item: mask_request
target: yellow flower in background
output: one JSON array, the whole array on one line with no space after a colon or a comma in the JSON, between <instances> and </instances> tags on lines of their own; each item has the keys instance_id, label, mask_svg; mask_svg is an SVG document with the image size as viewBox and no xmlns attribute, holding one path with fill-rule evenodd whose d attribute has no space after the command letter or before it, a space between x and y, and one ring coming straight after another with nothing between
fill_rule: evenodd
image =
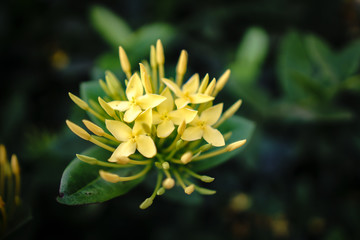
<instances>
[{"instance_id":1,"label":"yellow flower in background","mask_svg":"<svg viewBox=\"0 0 360 240\"><path fill-rule=\"evenodd\" d=\"M187 52L182 50L176 70L176 78L165 78L165 60L164 51L161 41L157 40L156 46L150 46L150 65L145 61L141 62L139 72L132 73L130 63L124 49L119 48L121 66L128 80L121 84L114 74L108 71L106 73L106 82L100 80L99 84L106 94L103 98L98 98L98 104L91 100L87 103L73 94L69 94L72 100L81 108L96 118L100 125L98 125L87 120L82 121L92 134L74 123L67 120L66 122L72 132L84 139L112 153L109 159L98 159L91 156L77 155L78 159L89 164L110 168L130 168L137 165L143 167L142 171L130 176L122 176L109 170L99 170L99 174L105 181L113 183L131 181L141 178L154 168L157 172L158 178L153 194L141 204L140 208L145 209L151 205L156 195L160 195L177 185L181 186L186 194L190 195L195 191L201 194L214 195L215 191L200 187L190 179L198 180L208 183L215 179L208 176L200 175L192 170L192 163L205 160L234 150L244 145L246 141L245 139L227 144L231 132L221 133L217 128L224 122L235 114L241 104L240 99L223 114L223 103L213 105L216 95L224 86L230 74L229 69L221 76L217 83L215 77L210 83L208 73L200 83L199 74L193 74L183 85L183 80L187 67ZM214 150L215 147L223 147Z\"/></svg>"},{"instance_id":2,"label":"yellow flower in background","mask_svg":"<svg viewBox=\"0 0 360 240\"><path fill-rule=\"evenodd\" d=\"M14 216L15 210L17 208L21 205L20 192L20 169L19 165L18 160L15 154L12 155L10 162L8 160L5 146L0 143L0 213L2 220L0 223L0 238L6 231L8 222L10 222Z\"/></svg>"},{"instance_id":3,"label":"yellow flower in background","mask_svg":"<svg viewBox=\"0 0 360 240\"><path fill-rule=\"evenodd\" d=\"M153 111L153 124L157 125L157 136L160 138L165 138L169 136L175 128L174 124L175 125L180 125L184 120L186 124L187 123L191 122L195 117L197 115L197 111L188 108L184 108L176 110L174 110L174 101L170 91L168 88L165 88L161 95L167 98L166 100L156 107L156 111Z\"/></svg>"},{"instance_id":4,"label":"yellow flower in background","mask_svg":"<svg viewBox=\"0 0 360 240\"><path fill-rule=\"evenodd\" d=\"M216 105L205 110L201 113L200 117L196 116L194 120L190 123L190 127L186 128L184 132L181 137L184 140L188 141L192 141L197 140L203 137L207 142L214 146L224 146L225 144L224 138L220 131L212 127L220 118L222 111L223 103Z\"/></svg>"}]
</instances>

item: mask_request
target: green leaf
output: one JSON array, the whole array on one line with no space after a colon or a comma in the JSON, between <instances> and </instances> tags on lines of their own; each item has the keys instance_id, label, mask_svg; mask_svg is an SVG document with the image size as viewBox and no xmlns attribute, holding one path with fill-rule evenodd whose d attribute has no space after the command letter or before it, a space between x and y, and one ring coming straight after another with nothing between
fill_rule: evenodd
<instances>
[{"instance_id":1,"label":"green leaf","mask_svg":"<svg viewBox=\"0 0 360 240\"><path fill-rule=\"evenodd\" d=\"M344 49L340 52L336 63L339 67L340 72L341 74L341 78L344 79L356 73L356 72L359 68L360 62L360 40L357 40L350 44Z\"/></svg>"},{"instance_id":2,"label":"green leaf","mask_svg":"<svg viewBox=\"0 0 360 240\"><path fill-rule=\"evenodd\" d=\"M303 89L299 88L297 83L293 80L292 76L293 72L300 72L307 76L311 76L312 72L312 66L306 49L304 43L303 39L299 33L295 32L289 32L283 39L279 48L277 63L277 72L280 83L285 94L287 98L294 100L300 99L305 95Z\"/></svg>"},{"instance_id":3,"label":"green leaf","mask_svg":"<svg viewBox=\"0 0 360 240\"><path fill-rule=\"evenodd\" d=\"M234 116L228 120L220 126L220 130L223 134L231 131L232 133L231 138L226 143L230 143L244 139L247 139L247 143L243 146L236 150L219 155L208 159L202 160L196 162L192 162L190 168L195 171L203 171L214 167L225 162L226 161L235 156L244 149L250 140L255 128L255 124L251 121L238 116Z\"/></svg>"},{"instance_id":4,"label":"green leaf","mask_svg":"<svg viewBox=\"0 0 360 240\"><path fill-rule=\"evenodd\" d=\"M145 179L142 177L132 181L113 183L108 182L102 179L99 174L99 170L103 169L112 173L118 174L120 176L131 176L141 171L142 167L120 168L111 168L101 167L94 165L87 164L76 158L66 167L61 180L59 194L57 201L63 204L70 205L77 205L103 202L122 195L126 193ZM95 146L82 153L84 155L94 157L100 160L108 159L111 153Z\"/></svg>"},{"instance_id":5,"label":"green leaf","mask_svg":"<svg viewBox=\"0 0 360 240\"><path fill-rule=\"evenodd\" d=\"M305 37L305 42L307 49L309 55L311 59L320 69L322 74L316 79L322 79L324 86L331 84L337 83L339 80L338 71L337 67L335 63L335 57L330 48L326 43L326 42L317 37L313 35L309 35Z\"/></svg>"},{"instance_id":6,"label":"green leaf","mask_svg":"<svg viewBox=\"0 0 360 240\"><path fill-rule=\"evenodd\" d=\"M105 93L102 89L98 81L87 81L89 82L85 82L81 83L80 88L80 97L85 101L86 101L88 104L90 100L95 101L93 102L98 103L98 98L99 96L103 98L107 95ZM95 123L104 128L105 127L104 122L101 121L91 114L88 114L90 119Z\"/></svg>"},{"instance_id":7,"label":"green leaf","mask_svg":"<svg viewBox=\"0 0 360 240\"><path fill-rule=\"evenodd\" d=\"M233 69L233 73L236 77L237 81L246 84L253 84L259 74L262 65L264 61L268 51L269 41L268 37L265 31L260 28L254 27L247 30L238 48L236 56L236 60L231 69Z\"/></svg>"},{"instance_id":8,"label":"green leaf","mask_svg":"<svg viewBox=\"0 0 360 240\"><path fill-rule=\"evenodd\" d=\"M124 20L106 8L99 6L94 6L91 8L90 15L91 21L94 27L108 43L117 48L120 45L126 47L130 43L129 40L132 32L130 28Z\"/></svg>"}]
</instances>

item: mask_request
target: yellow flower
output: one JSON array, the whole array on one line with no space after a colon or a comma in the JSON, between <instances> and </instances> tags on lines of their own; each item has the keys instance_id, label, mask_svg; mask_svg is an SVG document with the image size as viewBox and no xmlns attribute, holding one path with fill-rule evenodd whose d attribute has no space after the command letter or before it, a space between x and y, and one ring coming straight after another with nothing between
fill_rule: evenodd
<instances>
[{"instance_id":1,"label":"yellow flower","mask_svg":"<svg viewBox=\"0 0 360 240\"><path fill-rule=\"evenodd\" d=\"M153 140L146 130L147 127L142 126L145 125L149 126L143 121L136 121L132 130L127 124L120 121L114 120L106 120L105 123L107 128L110 132L118 141L122 142L115 150L108 161L112 162L116 162L123 157L129 156L135 153L136 149L144 156L148 158L152 158L156 155L157 151L155 144ZM146 115L151 114L151 110L147 110L147 111L142 114ZM146 117L146 121L151 117Z\"/></svg>"},{"instance_id":2,"label":"yellow flower","mask_svg":"<svg viewBox=\"0 0 360 240\"><path fill-rule=\"evenodd\" d=\"M198 92L200 82L198 74L194 74L182 87L182 89L174 82L168 79L164 78L162 80L174 93L178 98L174 101L178 109L185 107L188 103L197 104L208 102L211 101L215 98L214 97L201 93Z\"/></svg>"},{"instance_id":3,"label":"yellow flower","mask_svg":"<svg viewBox=\"0 0 360 240\"><path fill-rule=\"evenodd\" d=\"M175 128L174 124L175 125L180 125L184 120L186 124L190 122L196 117L197 111L191 109L185 108L174 110L174 101L170 91L167 87L160 95L166 97L166 100L156 107L157 111L153 111L153 124L157 125L157 136L160 138L165 138L169 136Z\"/></svg>"},{"instance_id":4,"label":"yellow flower","mask_svg":"<svg viewBox=\"0 0 360 240\"><path fill-rule=\"evenodd\" d=\"M138 74L134 73L130 79L126 89L126 96L129 101L113 101L108 103L113 109L118 110L122 112L125 111L124 117L124 121L129 123L134 121L142 111L150 108L154 108L166 99L165 97L155 94L147 94L143 95L144 91L143 86L141 80L138 75Z\"/></svg>"},{"instance_id":5,"label":"yellow flower","mask_svg":"<svg viewBox=\"0 0 360 240\"><path fill-rule=\"evenodd\" d=\"M186 141L192 141L200 139L203 137L206 141L214 146L224 146L225 144L224 138L220 132L220 131L211 126L216 123L220 117L222 112L223 104L221 103L207 109L202 112L200 117L196 116L194 120L190 124L191 126L185 129L184 133L182 134L181 138Z\"/></svg>"}]
</instances>

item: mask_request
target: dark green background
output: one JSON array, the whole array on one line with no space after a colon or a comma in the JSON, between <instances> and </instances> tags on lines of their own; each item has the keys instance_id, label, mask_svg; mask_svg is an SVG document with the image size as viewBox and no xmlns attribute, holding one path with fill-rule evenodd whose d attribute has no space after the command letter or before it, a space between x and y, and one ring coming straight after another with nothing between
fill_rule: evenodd
<instances>
[{"instance_id":1,"label":"dark green background","mask_svg":"<svg viewBox=\"0 0 360 240\"><path fill-rule=\"evenodd\" d=\"M269 35L269 51L258 77L258 87L265 90L273 99L281 98L282 92L276 72L276 63L280 44L283 37L289 30L315 34L325 40L333 49L338 50L359 37L359 15L360 5L354 1L314 1L266 0L230 1L117 1L23 1L17 0L0 2L0 40L2 77L0 91L0 142L6 145L9 152L18 154L22 170L22 198L31 210L32 219L11 235L10 239L63 239L68 238L91 239L209 239L360 239L358 224L360 220L360 163L359 91L343 91L331 103L351 112L352 118L345 120L285 121L280 118L269 118L257 112L244 100L243 106L237 113L257 123L257 131L243 154L206 173L217 179L210 186L218 191L215 196L207 196L202 204L189 205L159 197L150 209L143 211L137 207L152 191L143 184L126 195L99 205L72 207L62 205L56 202L62 172L74 156L89 145L70 133L65 127L65 119L85 117L82 113L73 113L76 108L67 95L69 91L78 95L80 82L91 80L93 70L99 56L106 52L118 52L117 48L109 45L95 29L90 20L90 10L93 5L100 4L122 17L133 30L145 25L157 22L167 23L175 29L176 37L165 48L167 66L174 66L181 49L188 49L191 71L218 77L235 60L235 52L245 32L249 27L256 26L263 28ZM234 211L230 206L231 198L239 193L244 193L252 199L252 208L240 212ZM66 53L70 61L66 68L60 70L53 67L51 57L59 49ZM288 233L284 235L275 234L271 222L281 217L288 225ZM225 89L219 97L226 107L241 97ZM314 219L321 219L321 224L314 224Z\"/></svg>"}]
</instances>

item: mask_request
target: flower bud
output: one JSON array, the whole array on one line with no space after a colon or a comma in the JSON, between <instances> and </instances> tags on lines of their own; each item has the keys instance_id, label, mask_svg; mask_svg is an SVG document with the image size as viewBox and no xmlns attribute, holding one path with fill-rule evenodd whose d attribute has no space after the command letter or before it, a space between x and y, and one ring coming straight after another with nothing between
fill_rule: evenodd
<instances>
[{"instance_id":1,"label":"flower bud","mask_svg":"<svg viewBox=\"0 0 360 240\"><path fill-rule=\"evenodd\" d=\"M93 133L98 136L103 136L105 132L104 131L103 129L92 122L87 120L83 120L84 125Z\"/></svg>"},{"instance_id":2,"label":"flower bud","mask_svg":"<svg viewBox=\"0 0 360 240\"><path fill-rule=\"evenodd\" d=\"M154 201L150 198L149 198L145 199L145 201L140 205L140 209L145 209L151 206L153 202Z\"/></svg>"},{"instance_id":3,"label":"flower bud","mask_svg":"<svg viewBox=\"0 0 360 240\"><path fill-rule=\"evenodd\" d=\"M230 70L229 68L228 70L227 70L222 74L218 80L213 93L212 96L216 96L224 87L228 80L230 76L231 71Z\"/></svg>"},{"instance_id":4,"label":"flower bud","mask_svg":"<svg viewBox=\"0 0 360 240\"><path fill-rule=\"evenodd\" d=\"M185 193L189 195L193 193L195 189L195 188L194 184L192 184L190 185L184 189Z\"/></svg>"},{"instance_id":5,"label":"flower bud","mask_svg":"<svg viewBox=\"0 0 360 240\"><path fill-rule=\"evenodd\" d=\"M242 140L232 143L227 146L226 145L226 150L229 152L234 150L242 146L246 143L246 139L245 139L243 140Z\"/></svg>"},{"instance_id":6,"label":"flower bud","mask_svg":"<svg viewBox=\"0 0 360 240\"><path fill-rule=\"evenodd\" d=\"M68 92L69 96L74 103L82 109L86 111L90 108L89 107L87 103L75 95L69 92L69 94Z\"/></svg>"},{"instance_id":7,"label":"flower bud","mask_svg":"<svg viewBox=\"0 0 360 240\"><path fill-rule=\"evenodd\" d=\"M186 72L187 67L188 55L186 51L187 50L182 50L180 55L176 69L177 74L184 75Z\"/></svg>"},{"instance_id":8,"label":"flower bud","mask_svg":"<svg viewBox=\"0 0 360 240\"><path fill-rule=\"evenodd\" d=\"M72 122L68 120L66 120L66 123L70 130L74 133L81 138L85 140L90 140L91 138L90 134L84 130L84 129Z\"/></svg>"},{"instance_id":9,"label":"flower bud","mask_svg":"<svg viewBox=\"0 0 360 240\"><path fill-rule=\"evenodd\" d=\"M164 51L163 46L160 39L158 39L156 45L156 58L158 65L163 65L165 61Z\"/></svg>"},{"instance_id":10,"label":"flower bud","mask_svg":"<svg viewBox=\"0 0 360 240\"><path fill-rule=\"evenodd\" d=\"M174 187L175 183L174 179L172 178L167 178L162 182L162 186L166 189L170 189Z\"/></svg>"},{"instance_id":11,"label":"flower bud","mask_svg":"<svg viewBox=\"0 0 360 240\"><path fill-rule=\"evenodd\" d=\"M131 75L131 66L125 51L120 45L119 50L120 63L122 68L124 72L124 74L125 72L128 78L129 76L127 75Z\"/></svg>"},{"instance_id":12,"label":"flower bud","mask_svg":"<svg viewBox=\"0 0 360 240\"><path fill-rule=\"evenodd\" d=\"M188 151L189 152L184 153L181 157L180 161L184 164L186 164L190 162L191 162L193 156L192 152Z\"/></svg>"}]
</instances>

